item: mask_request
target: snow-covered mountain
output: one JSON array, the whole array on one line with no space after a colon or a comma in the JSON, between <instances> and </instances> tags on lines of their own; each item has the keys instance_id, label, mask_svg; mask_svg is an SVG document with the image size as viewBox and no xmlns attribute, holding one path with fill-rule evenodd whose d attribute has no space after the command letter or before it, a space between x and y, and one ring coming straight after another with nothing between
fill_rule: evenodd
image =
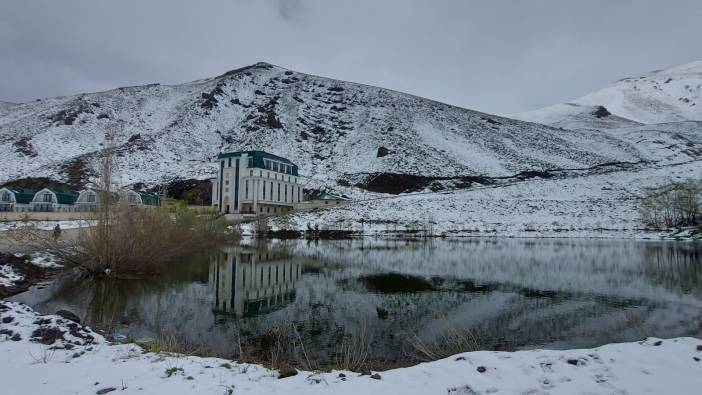
<instances>
[{"instance_id":1,"label":"snow-covered mountain","mask_svg":"<svg viewBox=\"0 0 702 395\"><path fill-rule=\"evenodd\" d=\"M624 78L610 86L564 104L559 104L524 113L511 115L513 118L557 126L576 128L606 128L626 126L626 120L646 124L687 121L702 121L702 60L663 70L655 71L639 77ZM601 117L595 112L601 107L616 117ZM600 114L606 113L600 110Z\"/></svg>"},{"instance_id":2,"label":"snow-covered mountain","mask_svg":"<svg viewBox=\"0 0 702 395\"><path fill-rule=\"evenodd\" d=\"M173 86L149 85L0 106L0 181L30 176L47 176L55 178L89 178L96 168L99 153L109 145L117 147L119 179L123 185L138 182L152 183L174 178L204 178L216 174L213 159L220 151L261 149L289 158L299 164L302 173L321 183L332 183L344 174L387 172L441 176L470 175L506 176L527 170L588 167L606 162L640 160L640 155L632 145L601 131L584 132L559 129L473 111L381 88L308 75L263 63L259 63L212 78ZM109 134L113 136L111 144L105 137Z\"/></svg>"},{"instance_id":3,"label":"snow-covered mountain","mask_svg":"<svg viewBox=\"0 0 702 395\"><path fill-rule=\"evenodd\" d=\"M612 114L603 106L598 106L584 105L572 103L555 104L542 109L522 113L515 115L516 119L567 129L608 129L635 126L641 123Z\"/></svg>"}]
</instances>

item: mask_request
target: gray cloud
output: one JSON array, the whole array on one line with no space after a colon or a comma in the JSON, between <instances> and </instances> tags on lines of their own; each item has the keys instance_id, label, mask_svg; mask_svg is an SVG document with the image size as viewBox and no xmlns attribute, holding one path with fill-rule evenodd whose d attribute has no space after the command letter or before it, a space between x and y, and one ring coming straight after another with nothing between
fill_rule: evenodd
<instances>
[{"instance_id":1,"label":"gray cloud","mask_svg":"<svg viewBox=\"0 0 702 395\"><path fill-rule=\"evenodd\" d=\"M19 101L156 82L171 84L217 75L225 71L262 60L299 71L390 88L473 109L498 113L522 111L572 99L604 86L617 79L702 58L702 23L702 3L696 0L657 1L643 0L592 0L588 1L542 0L520 1L495 0L487 1L358 0L350 1L310 0L217 1L127 0L108 2L89 0L52 1L26 0L4 4L0 20L0 100Z\"/></svg>"}]
</instances>

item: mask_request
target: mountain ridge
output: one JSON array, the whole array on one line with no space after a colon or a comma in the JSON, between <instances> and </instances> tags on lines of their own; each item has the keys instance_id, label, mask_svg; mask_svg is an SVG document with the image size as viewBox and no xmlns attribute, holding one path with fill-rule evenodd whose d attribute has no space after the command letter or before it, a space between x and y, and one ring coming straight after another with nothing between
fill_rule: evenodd
<instances>
[{"instance_id":1,"label":"mountain ridge","mask_svg":"<svg viewBox=\"0 0 702 395\"><path fill-rule=\"evenodd\" d=\"M207 178L215 174L213 160L217 153L228 150L261 149L292 159L314 183L333 184L341 175L368 172L389 172L441 176L474 175L501 176L554 167L585 167L604 162L640 159L632 147L603 133L586 134L561 130L466 109L404 93L377 87L305 74L261 62L213 77L176 85L150 84L41 100L17 104L0 114L0 164L4 169L0 181L30 176L79 177L85 182L94 180L100 153L110 144L106 131L113 130L120 184L153 183L176 178ZM377 155L382 147L388 155Z\"/></svg>"},{"instance_id":2,"label":"mountain ridge","mask_svg":"<svg viewBox=\"0 0 702 395\"><path fill-rule=\"evenodd\" d=\"M550 125L564 125L573 120L573 114L560 107L568 104L583 106L603 106L611 113L621 118L642 124L653 124L671 122L702 121L702 61L694 61L685 64L650 72L637 77L629 77L623 78L608 86L563 104L557 104L531 111L509 115L517 119L530 120ZM587 120L582 118L573 125L577 128L598 128L596 119L590 118L592 125L589 125Z\"/></svg>"}]
</instances>

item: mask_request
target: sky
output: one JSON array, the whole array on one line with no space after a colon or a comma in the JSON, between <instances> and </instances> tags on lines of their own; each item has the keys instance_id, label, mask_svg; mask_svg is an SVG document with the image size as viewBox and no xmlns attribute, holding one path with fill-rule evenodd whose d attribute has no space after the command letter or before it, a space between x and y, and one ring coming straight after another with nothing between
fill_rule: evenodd
<instances>
[{"instance_id":1,"label":"sky","mask_svg":"<svg viewBox=\"0 0 702 395\"><path fill-rule=\"evenodd\" d=\"M16 102L151 83L175 84L218 75L228 70L263 61L301 72L393 89L471 109L500 114L516 113L570 100L599 89L619 79L702 59L702 0L484 0L348 0L223 0L219 1L137 0L104 1L90 0L3 0L0 6L0 100Z\"/></svg>"}]
</instances>

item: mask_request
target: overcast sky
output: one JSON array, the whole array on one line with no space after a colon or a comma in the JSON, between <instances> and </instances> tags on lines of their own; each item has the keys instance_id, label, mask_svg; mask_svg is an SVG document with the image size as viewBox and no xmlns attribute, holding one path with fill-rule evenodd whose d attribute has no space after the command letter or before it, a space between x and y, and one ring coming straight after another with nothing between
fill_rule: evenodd
<instances>
[{"instance_id":1,"label":"overcast sky","mask_svg":"<svg viewBox=\"0 0 702 395\"><path fill-rule=\"evenodd\" d=\"M172 84L213 76L260 60L302 72L390 88L468 108L495 113L519 112L573 99L600 88L620 78L702 59L702 0L550 0L421 1L361 0L268 0L186 1L164 0L64 1L3 0L0 10L0 100L21 101L156 82Z\"/></svg>"}]
</instances>

